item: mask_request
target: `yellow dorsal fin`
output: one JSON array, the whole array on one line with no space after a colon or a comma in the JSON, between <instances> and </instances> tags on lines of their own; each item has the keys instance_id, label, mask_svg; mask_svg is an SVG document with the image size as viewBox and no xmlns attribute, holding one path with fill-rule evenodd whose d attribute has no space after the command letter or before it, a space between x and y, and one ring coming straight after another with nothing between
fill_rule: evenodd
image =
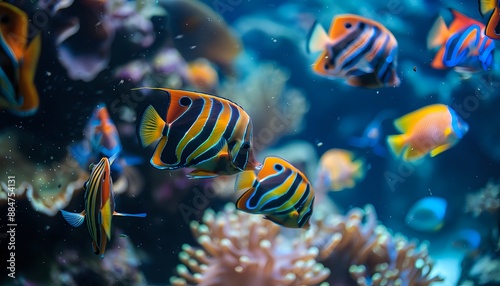
<instances>
[{"instance_id":1,"label":"yellow dorsal fin","mask_svg":"<svg viewBox=\"0 0 500 286\"><path fill-rule=\"evenodd\" d=\"M497 0L479 0L479 10L482 17L483 15L483 17L488 13L496 8L497 4Z\"/></svg>"},{"instance_id":2,"label":"yellow dorsal fin","mask_svg":"<svg viewBox=\"0 0 500 286\"><path fill-rule=\"evenodd\" d=\"M394 121L394 125L400 132L405 133L418 121L424 117L430 114L437 112L444 112L448 111L447 105L442 104L435 104L424 107L412 112L407 114L400 118Z\"/></svg>"}]
</instances>

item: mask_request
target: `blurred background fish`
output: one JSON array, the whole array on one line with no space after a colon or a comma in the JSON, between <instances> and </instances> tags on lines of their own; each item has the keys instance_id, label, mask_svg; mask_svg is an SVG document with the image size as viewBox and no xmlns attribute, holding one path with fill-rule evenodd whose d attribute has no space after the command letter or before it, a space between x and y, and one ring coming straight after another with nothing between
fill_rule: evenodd
<instances>
[{"instance_id":1,"label":"blurred background fish","mask_svg":"<svg viewBox=\"0 0 500 286\"><path fill-rule=\"evenodd\" d=\"M196 168L188 175L193 178L207 178L219 175L232 175L244 170L252 170L260 164L254 159L252 136L253 129L250 117L240 106L226 99L206 94L179 90L159 89L163 94L155 106L148 104L142 113L138 116L137 133L138 139L142 146L146 147L159 140L150 162L155 168L172 170L190 166ZM164 115L160 117L159 112Z\"/></svg>"},{"instance_id":2,"label":"blurred background fish","mask_svg":"<svg viewBox=\"0 0 500 286\"><path fill-rule=\"evenodd\" d=\"M419 200L412 205L407 214L405 220L408 226L413 229L420 231L426 232L435 231L439 231L443 227L445 220L445 216L448 202L444 199L439 197L426 197Z\"/></svg>"},{"instance_id":3,"label":"blurred background fish","mask_svg":"<svg viewBox=\"0 0 500 286\"><path fill-rule=\"evenodd\" d=\"M363 132L362 137L350 137L348 140L348 144L354 147L363 149L368 148L375 154L379 156L386 156L387 152L382 142L383 134L382 125L383 121L392 117L396 114L395 110L383 110L369 123Z\"/></svg>"},{"instance_id":4,"label":"blurred background fish","mask_svg":"<svg viewBox=\"0 0 500 286\"><path fill-rule=\"evenodd\" d=\"M85 209L80 213L73 213L62 210L60 211L68 223L74 227L80 226L87 217L87 226L92 239L92 247L95 254L99 255L101 259L104 258L104 254L108 240L111 238L111 229L112 215L121 216L146 217L146 213L132 214L119 213L115 211L115 202L113 188L113 183L111 177L111 171L110 166L116 157L115 155L110 161L107 157L103 157L97 164L92 166L92 171L88 180L84 185L85 193Z\"/></svg>"},{"instance_id":5,"label":"blurred background fish","mask_svg":"<svg viewBox=\"0 0 500 286\"><path fill-rule=\"evenodd\" d=\"M427 42L428 49L433 50L438 49L430 66L436 69L441 69L452 68L460 74L465 79L470 78L473 73L490 70L494 62L494 54L495 44L493 40L485 35L485 28L483 24L462 14L456 10L450 9L442 12L435 22L428 35Z\"/></svg>"},{"instance_id":6,"label":"blurred background fish","mask_svg":"<svg viewBox=\"0 0 500 286\"><path fill-rule=\"evenodd\" d=\"M398 135L392 135L387 137L388 146L398 159L402 155L403 160L408 161L414 161L428 154L433 157L450 148L457 144L464 135L468 132L469 126L451 107L441 104L435 104L421 108L406 115L394 121L395 127L404 134Z\"/></svg>"},{"instance_id":7,"label":"blurred background fish","mask_svg":"<svg viewBox=\"0 0 500 286\"><path fill-rule=\"evenodd\" d=\"M306 176L300 171L287 161L278 157L265 157L262 168L257 171L257 175L254 171L245 171L237 175L235 188L237 192L244 192L236 203L237 209L253 214L264 214L266 219L270 220L277 224L291 228L309 228L309 220L313 212L314 195L314 191Z\"/></svg>"},{"instance_id":8,"label":"blurred background fish","mask_svg":"<svg viewBox=\"0 0 500 286\"><path fill-rule=\"evenodd\" d=\"M319 179L326 188L333 191L340 191L345 189L354 188L357 182L358 182L364 178L366 170L364 160L360 158L356 158L354 154L348 150L338 149L330 149L321 156L319 164Z\"/></svg>"},{"instance_id":9,"label":"blurred background fish","mask_svg":"<svg viewBox=\"0 0 500 286\"><path fill-rule=\"evenodd\" d=\"M36 35L28 45L28 19L26 13L15 6L6 2L0 2L0 104L0 108L6 108L18 115L31 115L36 112L39 105L39 99L38 92L34 83L35 74L41 47L41 38L40 34Z\"/></svg>"},{"instance_id":10,"label":"blurred background fish","mask_svg":"<svg viewBox=\"0 0 500 286\"><path fill-rule=\"evenodd\" d=\"M337 15L333 20L328 35L320 24L315 22L309 34L307 41L307 52L322 52L313 66L313 70L320 75L331 78L344 78L348 85L374 88L386 86L398 86L400 81L396 73L398 44L392 33L380 23L357 15Z\"/></svg>"}]
</instances>

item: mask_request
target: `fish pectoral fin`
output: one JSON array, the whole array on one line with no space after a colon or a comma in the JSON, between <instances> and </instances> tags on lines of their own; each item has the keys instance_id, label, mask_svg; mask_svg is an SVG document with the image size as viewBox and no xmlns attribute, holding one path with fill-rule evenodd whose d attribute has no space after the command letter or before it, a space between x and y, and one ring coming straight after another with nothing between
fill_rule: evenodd
<instances>
[{"instance_id":1,"label":"fish pectoral fin","mask_svg":"<svg viewBox=\"0 0 500 286\"><path fill-rule=\"evenodd\" d=\"M430 156L433 157L451 148L453 146L450 144L446 144L439 146L431 151Z\"/></svg>"},{"instance_id":2,"label":"fish pectoral fin","mask_svg":"<svg viewBox=\"0 0 500 286\"><path fill-rule=\"evenodd\" d=\"M255 210L247 207L247 202L250 198L253 193L254 193L255 189L256 188L249 188L249 189L245 191L241 197L237 200L236 205L237 209L239 209L239 210L251 213L255 212Z\"/></svg>"},{"instance_id":3,"label":"fish pectoral fin","mask_svg":"<svg viewBox=\"0 0 500 286\"><path fill-rule=\"evenodd\" d=\"M327 33L323 27L316 21L315 21L307 37L306 44L306 51L307 53L311 53L321 51L325 49L326 48L326 44L330 41L330 39Z\"/></svg>"},{"instance_id":4,"label":"fish pectoral fin","mask_svg":"<svg viewBox=\"0 0 500 286\"><path fill-rule=\"evenodd\" d=\"M167 133L165 129L169 129L166 123L161 117L156 110L152 105L148 105L138 118L139 118L138 131L137 129L138 138L140 143L143 148L148 146L157 140L163 137Z\"/></svg>"},{"instance_id":5,"label":"fish pectoral fin","mask_svg":"<svg viewBox=\"0 0 500 286\"><path fill-rule=\"evenodd\" d=\"M145 217L148 215L145 213L132 214L126 213L121 213L114 211L113 214L113 216L117 216L134 217Z\"/></svg>"},{"instance_id":6,"label":"fish pectoral fin","mask_svg":"<svg viewBox=\"0 0 500 286\"><path fill-rule=\"evenodd\" d=\"M488 13L495 9L497 5L497 0L479 0L479 10L482 17L483 17Z\"/></svg>"},{"instance_id":7,"label":"fish pectoral fin","mask_svg":"<svg viewBox=\"0 0 500 286\"><path fill-rule=\"evenodd\" d=\"M85 214L86 214L85 210L80 213L75 213L69 212L62 210L60 210L64 218L68 223L74 227L79 227L83 222L85 218Z\"/></svg>"},{"instance_id":8,"label":"fish pectoral fin","mask_svg":"<svg viewBox=\"0 0 500 286\"><path fill-rule=\"evenodd\" d=\"M236 179L235 186L235 190L238 191L243 190L254 187L255 184L257 180L257 176L255 175L254 171L250 170L246 171L244 171L238 174Z\"/></svg>"},{"instance_id":9,"label":"fish pectoral fin","mask_svg":"<svg viewBox=\"0 0 500 286\"><path fill-rule=\"evenodd\" d=\"M194 170L192 171L185 176L189 178L190 179L200 179L209 178L213 178L218 176L218 174L214 172L202 170Z\"/></svg>"}]
</instances>

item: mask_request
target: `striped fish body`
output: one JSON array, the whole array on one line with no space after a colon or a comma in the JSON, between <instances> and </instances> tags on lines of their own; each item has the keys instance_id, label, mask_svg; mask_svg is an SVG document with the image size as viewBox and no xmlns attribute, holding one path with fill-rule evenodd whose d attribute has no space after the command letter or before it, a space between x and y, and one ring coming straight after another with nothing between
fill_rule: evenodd
<instances>
[{"instance_id":1,"label":"striped fish body","mask_svg":"<svg viewBox=\"0 0 500 286\"><path fill-rule=\"evenodd\" d=\"M376 88L386 86L398 86L400 82L396 72L398 43L392 33L385 27L378 22L356 15L346 14L334 18L328 35L320 24L315 23L309 35L307 50L311 52L321 51L321 54L313 65L313 70L320 75L333 79L340 78L345 79L350 86L360 86L370 88Z\"/></svg>"},{"instance_id":2,"label":"striped fish body","mask_svg":"<svg viewBox=\"0 0 500 286\"><path fill-rule=\"evenodd\" d=\"M93 252L103 257L107 242L110 237L111 224L114 211L114 195L112 187L112 182L110 174L110 164L108 158L104 157L93 167L89 179L85 184L85 210L87 218L87 227L92 239Z\"/></svg>"},{"instance_id":3,"label":"striped fish body","mask_svg":"<svg viewBox=\"0 0 500 286\"><path fill-rule=\"evenodd\" d=\"M190 166L196 169L187 176L195 178L205 178L220 175L231 175L246 170L252 170L259 164L253 156L252 135L253 130L251 118L241 107L229 100L210 95L187 91L164 89L158 89L165 93L166 101L162 98L164 106L148 104L139 117L137 134L139 141L144 148L159 139L155 150L150 162L155 168L172 170ZM159 110L165 110L164 117L160 116Z\"/></svg>"},{"instance_id":4,"label":"striped fish body","mask_svg":"<svg viewBox=\"0 0 500 286\"><path fill-rule=\"evenodd\" d=\"M28 19L26 13L11 4L4 2L0 2L0 108L6 108L18 115L31 115L37 110L39 103L38 93L33 82L41 47L41 40L40 35L36 36L29 44L27 43L28 35Z\"/></svg>"},{"instance_id":5,"label":"striped fish body","mask_svg":"<svg viewBox=\"0 0 500 286\"><path fill-rule=\"evenodd\" d=\"M285 160L277 157L267 157L257 174L253 171L244 171L237 176L235 190L244 192L238 200L236 205L239 210L254 214L264 214L265 218L285 227L296 228L305 228L309 227L309 220L313 211L314 196L314 191L308 179L301 171Z\"/></svg>"},{"instance_id":6,"label":"striped fish body","mask_svg":"<svg viewBox=\"0 0 500 286\"><path fill-rule=\"evenodd\" d=\"M85 193L84 197L85 203L85 209L80 213L73 213L61 210L63 216L69 224L75 227L80 226L87 216L87 227L92 239L92 246L94 253L103 258L107 243L111 235L111 225L113 216L121 216L146 217L146 213L135 214L117 213L115 210L115 205L112 180L111 175L111 164L116 159L116 155L110 159L103 157L98 164L93 166L88 180L84 185Z\"/></svg>"},{"instance_id":7,"label":"striped fish body","mask_svg":"<svg viewBox=\"0 0 500 286\"><path fill-rule=\"evenodd\" d=\"M485 26L481 23L462 14L449 8L449 13L439 16L431 29L428 36L427 43L429 49L439 48L431 64L432 68L439 69L453 68L459 73L465 75L474 73L489 69L493 66L495 44L493 40L485 35ZM447 21L443 16L450 16L451 20Z\"/></svg>"}]
</instances>

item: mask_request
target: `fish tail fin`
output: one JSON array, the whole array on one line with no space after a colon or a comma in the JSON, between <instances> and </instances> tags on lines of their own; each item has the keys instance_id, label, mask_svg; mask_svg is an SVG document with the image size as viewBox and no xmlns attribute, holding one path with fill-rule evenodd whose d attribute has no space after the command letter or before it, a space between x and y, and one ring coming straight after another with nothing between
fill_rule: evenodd
<instances>
[{"instance_id":1,"label":"fish tail fin","mask_svg":"<svg viewBox=\"0 0 500 286\"><path fill-rule=\"evenodd\" d=\"M493 10L497 7L497 0L479 0L479 11L482 17L483 17L488 13Z\"/></svg>"},{"instance_id":2,"label":"fish tail fin","mask_svg":"<svg viewBox=\"0 0 500 286\"><path fill-rule=\"evenodd\" d=\"M429 33L427 39L427 45L428 49L432 49L443 45L446 41L448 39L449 33L448 27L447 27L445 22L442 16L438 16Z\"/></svg>"},{"instance_id":3,"label":"fish tail fin","mask_svg":"<svg viewBox=\"0 0 500 286\"><path fill-rule=\"evenodd\" d=\"M235 185L235 189L236 191L248 189L253 187L257 179L257 177L254 172L255 171L248 170L250 171L244 171L238 174L237 177Z\"/></svg>"},{"instance_id":4,"label":"fish tail fin","mask_svg":"<svg viewBox=\"0 0 500 286\"><path fill-rule=\"evenodd\" d=\"M126 213L120 213L115 211L113 214L114 216L118 216L135 217L145 217L148 215L145 213L132 214Z\"/></svg>"},{"instance_id":5,"label":"fish tail fin","mask_svg":"<svg viewBox=\"0 0 500 286\"><path fill-rule=\"evenodd\" d=\"M306 42L306 49L307 53L311 53L320 51L324 50L324 49L326 45L329 41L330 40L328 35L324 28L316 21L315 21L310 31L309 32Z\"/></svg>"},{"instance_id":6,"label":"fish tail fin","mask_svg":"<svg viewBox=\"0 0 500 286\"><path fill-rule=\"evenodd\" d=\"M138 131L137 132L139 141L142 147L147 147L167 133L165 129L168 127L165 122L158 113L152 105L148 105L139 117Z\"/></svg>"},{"instance_id":7,"label":"fish tail fin","mask_svg":"<svg viewBox=\"0 0 500 286\"><path fill-rule=\"evenodd\" d=\"M403 151L407 146L406 137L403 133L402 135L396 135L388 136L387 141L389 148L395 156L399 158L401 155Z\"/></svg>"},{"instance_id":8,"label":"fish tail fin","mask_svg":"<svg viewBox=\"0 0 500 286\"><path fill-rule=\"evenodd\" d=\"M75 213L62 210L60 210L64 218L68 223L74 227L79 227L83 222L85 218L85 211L83 211L80 213Z\"/></svg>"},{"instance_id":9,"label":"fish tail fin","mask_svg":"<svg viewBox=\"0 0 500 286\"><path fill-rule=\"evenodd\" d=\"M38 109L39 103L39 97L38 92L34 83L35 75L41 48L41 38L40 33L31 41L26 50L24 54L23 62L20 68L19 83L19 92L22 96L23 100L22 104L18 110L16 111L25 115L30 115L34 113Z\"/></svg>"}]
</instances>

